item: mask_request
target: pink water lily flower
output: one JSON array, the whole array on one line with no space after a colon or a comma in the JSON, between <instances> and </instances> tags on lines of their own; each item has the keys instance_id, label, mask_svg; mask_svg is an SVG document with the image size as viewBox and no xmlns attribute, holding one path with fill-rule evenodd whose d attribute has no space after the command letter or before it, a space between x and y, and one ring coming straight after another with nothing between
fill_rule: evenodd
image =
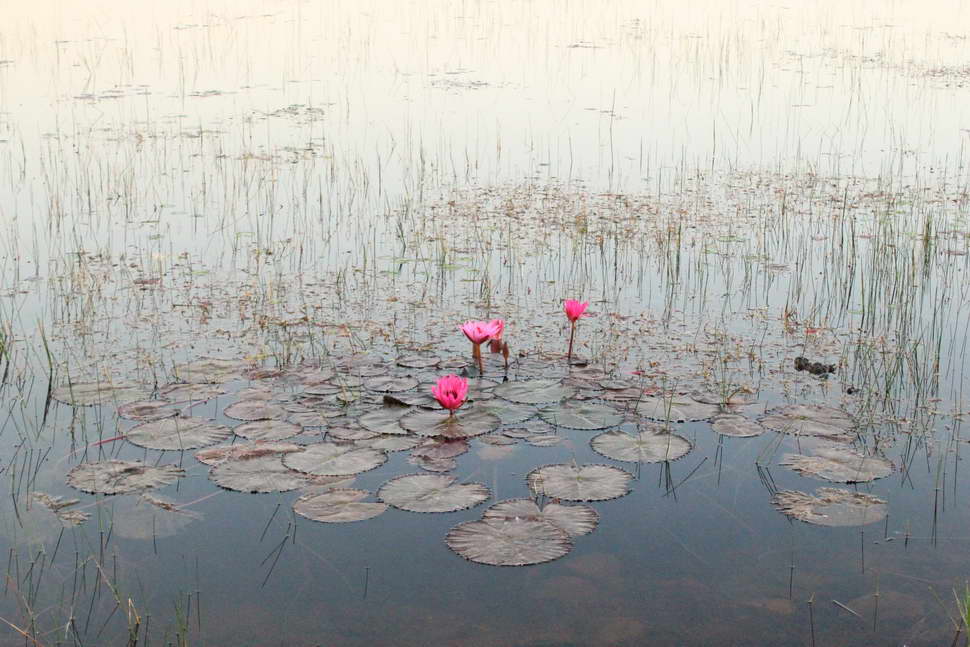
<instances>
[{"instance_id":1,"label":"pink water lily flower","mask_svg":"<svg viewBox=\"0 0 970 647\"><path fill-rule=\"evenodd\" d=\"M460 326L460 329L473 344L478 345L488 340L494 335L496 330L491 322L477 321L468 321Z\"/></svg>"},{"instance_id":2,"label":"pink water lily flower","mask_svg":"<svg viewBox=\"0 0 970 647\"><path fill-rule=\"evenodd\" d=\"M589 305L588 301L584 302L580 302L576 300L569 299L565 300L564 307L565 313L570 322L575 323L583 314Z\"/></svg>"},{"instance_id":3,"label":"pink water lily flower","mask_svg":"<svg viewBox=\"0 0 970 647\"><path fill-rule=\"evenodd\" d=\"M432 394L441 406L449 410L452 416L455 410L462 406L466 398L468 390L468 380L459 376L452 374L446 376L439 378L435 386L431 388Z\"/></svg>"},{"instance_id":4,"label":"pink water lily flower","mask_svg":"<svg viewBox=\"0 0 970 647\"><path fill-rule=\"evenodd\" d=\"M500 340L502 336L504 329L505 323L503 319L494 319L488 322L488 324L493 330L493 333L491 337L494 340Z\"/></svg>"}]
</instances>

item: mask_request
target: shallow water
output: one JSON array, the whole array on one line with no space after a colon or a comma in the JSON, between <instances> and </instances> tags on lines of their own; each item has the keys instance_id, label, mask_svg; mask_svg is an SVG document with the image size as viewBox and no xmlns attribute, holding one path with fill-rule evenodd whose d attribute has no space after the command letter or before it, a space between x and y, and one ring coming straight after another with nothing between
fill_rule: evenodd
<instances>
[{"instance_id":1,"label":"shallow water","mask_svg":"<svg viewBox=\"0 0 970 647\"><path fill-rule=\"evenodd\" d=\"M8 556L0 644L139 644L786 645L951 644L967 577L967 489L960 469L966 396L968 272L966 8L953 2L935 12L884 3L807 4L639 3L402 3L185 2L152 10L112 1L68 7L44 1L8 10L0 34L0 368L3 402L0 551ZM469 355L458 322L502 316L513 355L510 379L566 375L566 297L593 302L577 331L578 355L647 394L742 386L757 397L743 412L752 420L785 403L826 404L854 416L854 448L893 461L890 477L858 485L828 484L778 465L786 453L810 453L818 442L768 431L754 438L721 438L706 421L673 424L694 446L680 461L636 466L593 453L590 431L559 429L559 445L495 447L474 439L452 474L490 488L490 502L458 513L418 514L393 508L372 520L347 524L314 523L291 511L298 493L248 494L219 489L191 453L145 450L116 437L131 427L110 404L85 408L47 400L49 386L108 379L157 387L176 380L177 365L208 355L269 367L330 366L366 350L387 363L417 349L450 358ZM635 474L630 495L593 504L600 525L557 561L517 569L472 564L448 550L444 535L495 501L529 495L525 475L540 465L608 463ZM181 465L187 476L153 493L181 506L175 517L133 508L133 495L88 495L65 484L76 464L111 458ZM770 504L775 490L857 489L888 501L889 517L867 526L823 527L790 520ZM222 413L241 389L263 383L290 397L302 390L292 382L234 379L221 396L190 411L234 427ZM88 521L69 529L30 498L32 491L78 499ZM376 492L390 477L423 471L394 451L384 465L358 475L350 487ZM838 365L826 380L794 369L799 356ZM444 368L415 371L423 390ZM490 354L487 374L501 381L502 361ZM311 428L297 442L319 442Z\"/></svg>"}]
</instances>

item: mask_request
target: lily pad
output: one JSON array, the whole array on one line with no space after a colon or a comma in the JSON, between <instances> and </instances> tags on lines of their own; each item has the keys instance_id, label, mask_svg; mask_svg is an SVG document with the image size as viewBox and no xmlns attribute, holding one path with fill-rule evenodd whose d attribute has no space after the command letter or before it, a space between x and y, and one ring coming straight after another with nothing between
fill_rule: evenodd
<instances>
[{"instance_id":1,"label":"lily pad","mask_svg":"<svg viewBox=\"0 0 970 647\"><path fill-rule=\"evenodd\" d=\"M452 471L457 468L457 462L451 458L431 458L423 456L415 456L413 455L408 458L408 462L420 468L431 472L440 473Z\"/></svg>"},{"instance_id":2,"label":"lily pad","mask_svg":"<svg viewBox=\"0 0 970 647\"><path fill-rule=\"evenodd\" d=\"M414 411L400 418L399 423L401 427L422 436L430 437L437 436L448 439L458 439L469 438L485 434L496 429L501 425L501 421L497 416L478 409L465 410L452 416L449 412L428 410Z\"/></svg>"},{"instance_id":3,"label":"lily pad","mask_svg":"<svg viewBox=\"0 0 970 647\"><path fill-rule=\"evenodd\" d=\"M330 427L325 431L329 436L338 440L351 441L358 441L374 439L382 435L359 427L346 427L340 426L338 427Z\"/></svg>"},{"instance_id":4,"label":"lily pad","mask_svg":"<svg viewBox=\"0 0 970 647\"><path fill-rule=\"evenodd\" d=\"M474 409L498 416L503 425L520 423L534 416L539 410L533 406L513 403L497 399L486 401L475 402Z\"/></svg>"},{"instance_id":5,"label":"lily pad","mask_svg":"<svg viewBox=\"0 0 970 647\"><path fill-rule=\"evenodd\" d=\"M180 403L203 402L225 394L226 390L222 387L218 385L208 384L171 384L159 389L159 395L163 398L169 400L173 403Z\"/></svg>"},{"instance_id":6,"label":"lily pad","mask_svg":"<svg viewBox=\"0 0 970 647\"><path fill-rule=\"evenodd\" d=\"M630 434L617 430L613 430L594 437L591 441L591 448L601 455L620 461L647 463L670 461L677 460L691 451L692 445L686 438L672 433L657 432L653 430L643 431L636 434Z\"/></svg>"},{"instance_id":7,"label":"lily pad","mask_svg":"<svg viewBox=\"0 0 970 647\"><path fill-rule=\"evenodd\" d=\"M383 503L361 501L371 495L367 491L355 489L341 489L337 488L318 494L311 494L302 496L293 504L293 508L296 513L310 520L327 523L342 523L360 521L370 519L379 515L386 511L387 505Z\"/></svg>"},{"instance_id":8,"label":"lily pad","mask_svg":"<svg viewBox=\"0 0 970 647\"><path fill-rule=\"evenodd\" d=\"M522 566L549 562L565 555L571 550L572 544L568 534L559 528L545 521L515 518L507 519L502 518L466 522L455 527L446 536L445 541L449 548L469 561L493 566Z\"/></svg>"},{"instance_id":9,"label":"lily pad","mask_svg":"<svg viewBox=\"0 0 970 647\"><path fill-rule=\"evenodd\" d=\"M418 386L418 381L412 377L381 376L368 379L364 381L363 387L369 390L386 393L407 391L413 389Z\"/></svg>"},{"instance_id":10,"label":"lily pad","mask_svg":"<svg viewBox=\"0 0 970 647\"><path fill-rule=\"evenodd\" d=\"M407 408L395 407L382 407L373 411L366 413L358 418L357 422L360 426L369 431L380 434L396 434L403 435L408 432L398 423L402 416L411 410Z\"/></svg>"},{"instance_id":11,"label":"lily pad","mask_svg":"<svg viewBox=\"0 0 970 647\"><path fill-rule=\"evenodd\" d=\"M346 476L358 474L375 468L387 461L387 454L382 451L368 447L359 447L351 443L324 443L307 446L305 451L284 455L283 464L288 467L308 474L330 476Z\"/></svg>"},{"instance_id":12,"label":"lily pad","mask_svg":"<svg viewBox=\"0 0 970 647\"><path fill-rule=\"evenodd\" d=\"M847 483L868 482L891 475L894 465L885 458L864 455L848 447L820 447L815 450L815 455L811 456L792 454L786 454L780 464L788 466L804 475L834 482Z\"/></svg>"},{"instance_id":13,"label":"lily pad","mask_svg":"<svg viewBox=\"0 0 970 647\"><path fill-rule=\"evenodd\" d=\"M65 527L74 527L79 525L85 521L90 517L90 513L79 510L69 510L69 508L79 503L80 499L70 499L66 500L59 496L52 496L42 492L32 492L30 496L31 500L40 504L54 514Z\"/></svg>"},{"instance_id":14,"label":"lily pad","mask_svg":"<svg viewBox=\"0 0 970 647\"><path fill-rule=\"evenodd\" d=\"M852 437L851 431L855 426L851 418L844 412L838 409L817 405L801 405L795 404L782 407L771 411L760 419L761 424L770 429L783 433L804 436L813 436L827 438L835 440L846 440Z\"/></svg>"},{"instance_id":15,"label":"lily pad","mask_svg":"<svg viewBox=\"0 0 970 647\"><path fill-rule=\"evenodd\" d=\"M437 366L440 362L440 358L431 356L416 354L411 354L402 356L397 358L396 363L400 366L408 368L421 369Z\"/></svg>"},{"instance_id":16,"label":"lily pad","mask_svg":"<svg viewBox=\"0 0 970 647\"><path fill-rule=\"evenodd\" d=\"M262 440L266 441L281 440L298 435L303 432L300 425L279 420L259 420L257 421L249 422L236 426L231 430L238 436L251 440Z\"/></svg>"},{"instance_id":17,"label":"lily pad","mask_svg":"<svg viewBox=\"0 0 970 647\"><path fill-rule=\"evenodd\" d=\"M532 499L519 498L502 501L491 506L483 513L483 519L513 519L517 518L544 521L550 523L564 531L571 536L577 536L589 534L596 528L599 518L598 514L593 508L583 505L577 505L567 506L550 502L541 510Z\"/></svg>"},{"instance_id":18,"label":"lily pad","mask_svg":"<svg viewBox=\"0 0 970 647\"><path fill-rule=\"evenodd\" d=\"M109 460L105 461L79 464L68 473L67 478L68 485L85 492L110 495L127 493L142 490L158 488L171 483L185 474L184 470L173 465L150 466L138 461Z\"/></svg>"},{"instance_id":19,"label":"lily pad","mask_svg":"<svg viewBox=\"0 0 970 647\"><path fill-rule=\"evenodd\" d=\"M835 488L819 488L814 496L798 491L785 490L777 492L772 500L772 504L788 516L810 524L833 527L858 526L882 521L888 513L888 506L886 501L872 495Z\"/></svg>"},{"instance_id":20,"label":"lily pad","mask_svg":"<svg viewBox=\"0 0 970 647\"><path fill-rule=\"evenodd\" d=\"M558 445L565 441L564 437L551 434L536 434L525 437L524 440L527 444L537 447L549 447Z\"/></svg>"},{"instance_id":21,"label":"lily pad","mask_svg":"<svg viewBox=\"0 0 970 647\"><path fill-rule=\"evenodd\" d=\"M427 513L450 512L471 508L487 500L490 495L488 488L478 483L456 483L456 477L433 474L416 474L399 476L386 482L377 493L379 499L395 507L406 511Z\"/></svg>"},{"instance_id":22,"label":"lily pad","mask_svg":"<svg viewBox=\"0 0 970 647\"><path fill-rule=\"evenodd\" d=\"M51 398L60 402L74 406L91 406L108 402L122 403L150 398L151 390L139 385L130 383L102 381L104 382L78 382L65 385L56 388L51 391Z\"/></svg>"},{"instance_id":23,"label":"lily pad","mask_svg":"<svg viewBox=\"0 0 970 647\"><path fill-rule=\"evenodd\" d=\"M563 385L560 379L536 379L534 380L512 381L501 384L495 387L493 392L498 396L507 400L523 404L535 404L557 402L567 399L575 393L575 388Z\"/></svg>"},{"instance_id":24,"label":"lily pad","mask_svg":"<svg viewBox=\"0 0 970 647\"><path fill-rule=\"evenodd\" d=\"M148 421L157 420L178 415L180 410L173 408L171 401L166 400L136 400L119 406L117 410L118 416L124 419L139 421Z\"/></svg>"},{"instance_id":25,"label":"lily pad","mask_svg":"<svg viewBox=\"0 0 970 647\"><path fill-rule=\"evenodd\" d=\"M293 443L289 443L269 441L257 441L250 443L242 443L226 446L213 447L201 450L194 454L197 460L207 465L214 466L230 460L237 460L304 451L304 447Z\"/></svg>"},{"instance_id":26,"label":"lily pad","mask_svg":"<svg viewBox=\"0 0 970 647\"><path fill-rule=\"evenodd\" d=\"M615 426L622 422L623 416L615 409L606 405L593 403L568 402L541 409L539 413L540 418L548 423L556 426L582 430L592 430L603 429Z\"/></svg>"},{"instance_id":27,"label":"lily pad","mask_svg":"<svg viewBox=\"0 0 970 647\"><path fill-rule=\"evenodd\" d=\"M181 381L188 383L207 383L218 384L243 378L245 372L252 368L252 364L240 359L201 358L192 362L175 366L174 370L177 378Z\"/></svg>"},{"instance_id":28,"label":"lily pad","mask_svg":"<svg viewBox=\"0 0 970 647\"><path fill-rule=\"evenodd\" d=\"M188 450L209 446L228 439L232 434L232 430L228 427L214 423L207 419L198 417L175 417L157 420L140 424L133 427L124 435L126 439L136 445L150 449L163 450Z\"/></svg>"},{"instance_id":29,"label":"lily pad","mask_svg":"<svg viewBox=\"0 0 970 647\"><path fill-rule=\"evenodd\" d=\"M762 425L739 414L721 414L712 418L712 428L714 432L722 435L736 437L752 437L760 435L766 430Z\"/></svg>"},{"instance_id":30,"label":"lily pad","mask_svg":"<svg viewBox=\"0 0 970 647\"><path fill-rule=\"evenodd\" d=\"M467 440L452 440L441 438L426 438L418 445L414 447L411 453L412 456L420 456L432 459L448 459L456 457L469 451L469 444Z\"/></svg>"},{"instance_id":31,"label":"lily pad","mask_svg":"<svg viewBox=\"0 0 970 647\"><path fill-rule=\"evenodd\" d=\"M592 501L607 500L621 497L629 493L629 483L632 479L632 475L618 468L606 465L590 464L585 465L567 464L546 465L534 470L527 475L527 482L531 490L536 494L544 494L551 497L573 501Z\"/></svg>"},{"instance_id":32,"label":"lily pad","mask_svg":"<svg viewBox=\"0 0 970 647\"><path fill-rule=\"evenodd\" d=\"M283 492L298 489L308 484L309 480L305 475L290 469L283 465L280 455L274 454L225 461L210 470L209 478L218 485L226 489L250 493L262 493Z\"/></svg>"},{"instance_id":33,"label":"lily pad","mask_svg":"<svg viewBox=\"0 0 970 647\"><path fill-rule=\"evenodd\" d=\"M356 443L358 447L368 447L379 450L391 452L402 451L414 448L421 442L421 439L414 436L388 435L381 435L372 439L359 441Z\"/></svg>"},{"instance_id":34,"label":"lily pad","mask_svg":"<svg viewBox=\"0 0 970 647\"><path fill-rule=\"evenodd\" d=\"M227 417L238 420L249 421L285 418L286 412L280 407L261 400L240 400L225 408L223 414Z\"/></svg>"},{"instance_id":35,"label":"lily pad","mask_svg":"<svg viewBox=\"0 0 970 647\"><path fill-rule=\"evenodd\" d=\"M695 390L690 393L690 397L697 402L707 404L721 406L725 406L729 405L736 406L748 405L754 403L757 399L756 394L743 390L733 390L725 392L721 392L712 390Z\"/></svg>"},{"instance_id":36,"label":"lily pad","mask_svg":"<svg viewBox=\"0 0 970 647\"><path fill-rule=\"evenodd\" d=\"M656 396L646 396L641 399L636 408L635 412L641 416L646 418L663 422L681 422L707 420L718 414L720 410L719 406L698 403L688 398L677 396L670 397Z\"/></svg>"}]
</instances>

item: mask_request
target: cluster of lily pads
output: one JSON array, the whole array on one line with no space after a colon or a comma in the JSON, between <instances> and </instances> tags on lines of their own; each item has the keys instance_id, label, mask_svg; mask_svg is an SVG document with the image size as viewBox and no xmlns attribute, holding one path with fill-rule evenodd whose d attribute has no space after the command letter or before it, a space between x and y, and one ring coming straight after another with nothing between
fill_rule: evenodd
<instances>
[{"instance_id":1,"label":"cluster of lily pads","mask_svg":"<svg viewBox=\"0 0 970 647\"><path fill-rule=\"evenodd\" d=\"M844 411L817 405L787 405L756 418L744 413L756 399L747 392L654 393L636 381L619 379L593 367L570 364L545 367L546 378L522 379L529 367L524 361L514 380L485 370L479 353L472 356L482 370L477 372L462 359L412 353L389 361L373 355L348 356L329 365L307 364L284 370L257 368L242 360L204 358L175 368L180 382L152 391L132 384L74 383L55 389L53 398L75 406L116 403L118 417L135 423L118 436L96 443L125 442L157 451L195 451L195 459L209 467L209 479L221 488L246 493L302 491L292 506L298 515L324 523L361 521L384 513L388 506L415 513L445 513L476 507L492 497L486 485L460 482L450 473L474 442L498 448L523 442L540 448L561 443L565 430L596 433L588 440L594 452L619 463L646 464L677 460L692 451L692 442L674 432L676 423L707 420L716 434L747 438L769 431L814 438L818 445L811 455L786 455L781 463L807 476L840 483L857 483L884 477L894 469L888 460L853 450L854 422ZM446 545L467 559L484 564L516 566L545 562L568 553L573 538L593 531L599 515L585 503L619 498L629 493L633 474L612 464L570 464L541 465L527 475L526 485L533 498L496 502L477 520L458 525L447 534ZM887 514L884 500L843 489L823 488L815 495L789 491L776 492L773 502L786 515L820 525L852 525L875 522ZM68 473L68 484L87 493L110 495L153 490L185 476L182 466L113 459L79 464ZM358 474L380 467L397 451L409 451L409 462L423 471L393 477L372 493L350 487ZM227 385L244 383L220 414L239 423L232 427L192 413L202 403L227 394ZM59 514L59 501L51 498L47 507ZM66 515L64 523L82 523L76 515ZM441 376L447 370L466 374Z\"/></svg>"}]
</instances>

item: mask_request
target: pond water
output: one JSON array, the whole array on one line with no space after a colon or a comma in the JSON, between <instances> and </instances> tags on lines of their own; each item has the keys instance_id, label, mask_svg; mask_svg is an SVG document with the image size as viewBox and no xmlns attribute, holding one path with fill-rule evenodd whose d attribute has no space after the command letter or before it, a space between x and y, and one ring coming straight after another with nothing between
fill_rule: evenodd
<instances>
[{"instance_id":1,"label":"pond water","mask_svg":"<svg viewBox=\"0 0 970 647\"><path fill-rule=\"evenodd\" d=\"M76 4L40 0L6 9L0 35L0 548L7 562L0 606L0 645L872 645L935 645L967 642L970 613L970 510L964 473L970 249L970 62L965 58L970 16L964 4L940 2L932 13L914 3L510 2L176 1L152 8L117 0ZM481 377L460 323L503 318L510 361L486 349ZM470 398L449 426L429 395L435 380L451 372L471 378ZM574 363L567 362L566 298L591 302L575 329Z\"/></svg>"}]
</instances>

